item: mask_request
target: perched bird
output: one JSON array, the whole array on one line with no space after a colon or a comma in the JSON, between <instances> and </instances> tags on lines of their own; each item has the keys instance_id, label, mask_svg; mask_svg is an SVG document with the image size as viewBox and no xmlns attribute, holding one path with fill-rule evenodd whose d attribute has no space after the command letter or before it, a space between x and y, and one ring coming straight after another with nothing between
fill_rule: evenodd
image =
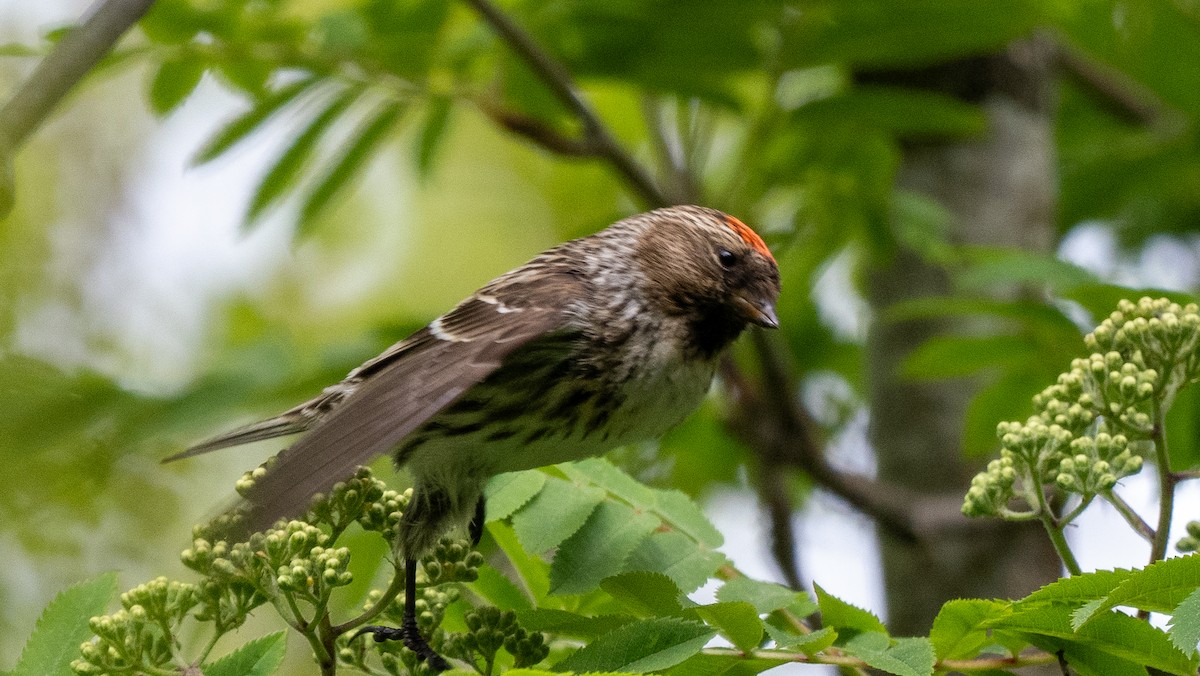
<instances>
[{"instance_id":1,"label":"perched bird","mask_svg":"<svg viewBox=\"0 0 1200 676\"><path fill-rule=\"evenodd\" d=\"M400 544L406 565L406 614L401 628L372 627L376 640L400 638L435 669L449 668L418 633L415 621L415 563L450 526L467 523L476 542L483 526L483 486L493 475L598 455L614 447L659 436L696 408L710 387L720 353L749 325L776 328L775 304L780 288L778 265L760 237L742 222L714 209L677 205L626 218L598 233L557 246L491 282L422 329L352 371L346 379L291 410L200 443L169 460L273 437L304 433L248 492L250 528L263 529L279 518L304 512L314 494L323 493L378 455L388 452L414 476L414 494L401 522Z\"/></svg>"}]
</instances>

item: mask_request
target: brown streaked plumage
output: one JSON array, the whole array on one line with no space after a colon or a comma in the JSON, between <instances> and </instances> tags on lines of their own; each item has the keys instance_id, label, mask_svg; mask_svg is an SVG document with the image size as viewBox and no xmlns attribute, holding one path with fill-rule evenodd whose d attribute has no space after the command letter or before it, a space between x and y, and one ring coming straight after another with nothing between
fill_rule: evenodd
<instances>
[{"instance_id":1,"label":"brown streaked plumage","mask_svg":"<svg viewBox=\"0 0 1200 676\"><path fill-rule=\"evenodd\" d=\"M391 451L417 483L399 534L411 585L416 583L414 561L451 525L482 517L482 487L492 475L600 454L612 447L657 436L693 410L709 388L719 353L750 324L774 328L779 279L776 263L761 239L737 219L703 207L682 206L661 209L625 219L594 235L563 243L488 284L432 323L356 369L315 398L276 417L206 440L170 460L253 441L304 432L249 491L249 528L262 529L278 518L303 512L314 494L325 492L374 457ZM408 619L397 633L376 630L376 638L401 638L439 669L445 664L424 642Z\"/></svg>"}]
</instances>

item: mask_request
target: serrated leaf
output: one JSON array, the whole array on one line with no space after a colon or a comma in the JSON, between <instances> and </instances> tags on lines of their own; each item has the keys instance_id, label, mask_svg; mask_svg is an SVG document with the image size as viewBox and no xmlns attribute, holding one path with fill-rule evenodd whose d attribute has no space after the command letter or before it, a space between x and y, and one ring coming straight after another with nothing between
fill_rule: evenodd
<instances>
[{"instance_id":1,"label":"serrated leaf","mask_svg":"<svg viewBox=\"0 0 1200 676\"><path fill-rule=\"evenodd\" d=\"M744 652L749 652L757 648L763 637L764 627L755 607L749 603L742 601L721 602L695 608L694 611L709 624L717 628L719 632L738 648Z\"/></svg>"},{"instance_id":2,"label":"serrated leaf","mask_svg":"<svg viewBox=\"0 0 1200 676\"><path fill-rule=\"evenodd\" d=\"M813 604L806 594L775 583L755 580L745 577L738 577L729 580L717 591L716 597L719 601L728 602L740 601L749 603L760 613L768 613L791 606L799 602L809 605Z\"/></svg>"},{"instance_id":3,"label":"serrated leaf","mask_svg":"<svg viewBox=\"0 0 1200 676\"><path fill-rule=\"evenodd\" d=\"M983 625L987 621L997 618L1009 612L1010 603L980 599L960 599L950 601L944 604L934 621L929 638L939 659L965 659L974 657L985 647L993 642L987 630Z\"/></svg>"},{"instance_id":4,"label":"serrated leaf","mask_svg":"<svg viewBox=\"0 0 1200 676\"><path fill-rule=\"evenodd\" d=\"M838 637L837 632L832 627L825 627L807 634L798 634L778 628L768 623L764 625L768 634L779 649L796 649L811 655L823 650L833 645Z\"/></svg>"},{"instance_id":5,"label":"serrated leaf","mask_svg":"<svg viewBox=\"0 0 1200 676\"><path fill-rule=\"evenodd\" d=\"M1173 644L1189 657L1195 657L1197 653L1197 647L1200 642L1200 588L1190 594L1174 609L1170 623L1169 636Z\"/></svg>"},{"instance_id":6,"label":"serrated leaf","mask_svg":"<svg viewBox=\"0 0 1200 676\"><path fill-rule=\"evenodd\" d=\"M682 532L706 547L713 549L720 547L724 542L723 536L705 515L699 505L682 491L660 489L654 491L655 513L661 516L664 522L673 528Z\"/></svg>"},{"instance_id":7,"label":"serrated leaf","mask_svg":"<svg viewBox=\"0 0 1200 676\"><path fill-rule=\"evenodd\" d=\"M333 199L365 165L371 155L387 136L407 106L398 102L391 102L385 104L367 121L354 132L348 144L340 156L327 170L306 198L300 210L300 223L298 236L303 237L310 233L316 217L328 206Z\"/></svg>"},{"instance_id":8,"label":"serrated leaf","mask_svg":"<svg viewBox=\"0 0 1200 676\"><path fill-rule=\"evenodd\" d=\"M933 672L936 659L933 647L928 639L920 638L891 639L886 633L868 631L859 634L844 643L841 647L845 652L862 660L873 667L898 676L930 676Z\"/></svg>"},{"instance_id":9,"label":"serrated leaf","mask_svg":"<svg viewBox=\"0 0 1200 676\"><path fill-rule=\"evenodd\" d=\"M1131 574L1111 591L1097 610L1098 613L1118 606L1126 606L1148 611L1169 613L1200 586L1200 555L1193 554L1159 561Z\"/></svg>"},{"instance_id":10,"label":"serrated leaf","mask_svg":"<svg viewBox=\"0 0 1200 676\"><path fill-rule=\"evenodd\" d=\"M152 109L158 117L164 117L180 105L191 93L199 83L205 70L205 64L198 57L185 55L181 57L165 61L156 71L150 84L149 99Z\"/></svg>"},{"instance_id":11,"label":"serrated leaf","mask_svg":"<svg viewBox=\"0 0 1200 676\"><path fill-rule=\"evenodd\" d=\"M416 154L416 165L420 176L425 178L430 175L437 152L443 144L452 109L452 100L445 96L435 96L429 100L425 119L422 125L417 139Z\"/></svg>"},{"instance_id":12,"label":"serrated leaf","mask_svg":"<svg viewBox=\"0 0 1200 676\"><path fill-rule=\"evenodd\" d=\"M258 102L249 110L228 122L205 143L192 160L193 165L204 164L216 158L247 137L275 113L320 81L317 77L307 77L281 87Z\"/></svg>"},{"instance_id":13,"label":"serrated leaf","mask_svg":"<svg viewBox=\"0 0 1200 676\"><path fill-rule=\"evenodd\" d=\"M513 527L523 547L531 553L540 554L558 545L579 530L604 499L605 493L602 489L586 485L582 486L554 477L547 477L539 492L523 507L514 513L512 521Z\"/></svg>"},{"instance_id":14,"label":"serrated leaf","mask_svg":"<svg viewBox=\"0 0 1200 676\"><path fill-rule=\"evenodd\" d=\"M116 573L110 572L72 586L61 592L44 608L29 639L25 643L20 657L12 672L12 676L53 676L74 674L69 664L79 656L79 645L93 635L88 625L91 617L103 614L117 592Z\"/></svg>"},{"instance_id":15,"label":"serrated leaf","mask_svg":"<svg viewBox=\"0 0 1200 676\"><path fill-rule=\"evenodd\" d=\"M726 561L725 556L719 552L700 549L694 540L677 531L656 531L640 543L627 560L626 571L644 570L662 573L670 577L681 590L690 593L707 582Z\"/></svg>"},{"instance_id":16,"label":"serrated leaf","mask_svg":"<svg viewBox=\"0 0 1200 676\"><path fill-rule=\"evenodd\" d=\"M229 654L211 663L204 668L204 676L267 676L274 673L283 661L286 647L286 631L280 631L253 640L241 646Z\"/></svg>"},{"instance_id":17,"label":"serrated leaf","mask_svg":"<svg viewBox=\"0 0 1200 676\"><path fill-rule=\"evenodd\" d=\"M618 498L639 509L650 510L655 507L654 490L637 481L604 458L590 458L578 462L555 465L568 477L583 482L591 483L611 493Z\"/></svg>"},{"instance_id":18,"label":"serrated leaf","mask_svg":"<svg viewBox=\"0 0 1200 676\"><path fill-rule=\"evenodd\" d=\"M721 654L699 653L663 673L667 676L751 676L766 672L770 669L790 661L783 658L769 659L731 654Z\"/></svg>"},{"instance_id":19,"label":"serrated leaf","mask_svg":"<svg viewBox=\"0 0 1200 676\"><path fill-rule=\"evenodd\" d=\"M681 591L669 577L661 573L646 571L631 571L605 578L600 584L600 588L612 596L623 606L639 616L667 615L680 612L682 608L680 601Z\"/></svg>"},{"instance_id":20,"label":"serrated leaf","mask_svg":"<svg viewBox=\"0 0 1200 676\"><path fill-rule=\"evenodd\" d=\"M484 495L486 499L487 521L503 520L527 504L543 487L547 478L545 473L538 470L528 470L501 474L492 478L485 487Z\"/></svg>"},{"instance_id":21,"label":"serrated leaf","mask_svg":"<svg viewBox=\"0 0 1200 676\"><path fill-rule=\"evenodd\" d=\"M863 632L877 632L886 634L886 628L876 615L866 610L848 603L829 594L818 585L814 584L814 588L824 624L840 630L848 629Z\"/></svg>"},{"instance_id":22,"label":"serrated leaf","mask_svg":"<svg viewBox=\"0 0 1200 676\"><path fill-rule=\"evenodd\" d=\"M715 634L713 630L702 623L675 618L652 618L631 623L598 638L555 665L555 672L573 671L582 673L600 671L622 671L634 673L648 673L669 668L698 653Z\"/></svg>"},{"instance_id":23,"label":"serrated leaf","mask_svg":"<svg viewBox=\"0 0 1200 676\"><path fill-rule=\"evenodd\" d=\"M317 143L324 133L361 94L358 89L349 89L336 96L322 111L317 114L276 160L264 176L251 199L243 226L245 230L282 197L287 189L295 184L312 155Z\"/></svg>"},{"instance_id":24,"label":"serrated leaf","mask_svg":"<svg viewBox=\"0 0 1200 676\"><path fill-rule=\"evenodd\" d=\"M1058 604L1045 604L1027 609L987 623L992 628L1018 632L1028 635L1039 635L1057 640L1059 645L1078 643L1120 658L1175 674L1194 676L1197 662L1196 658L1189 658L1176 648L1165 633L1145 622L1116 611L1100 612L1078 630L1071 628L1071 606ZM1046 644L1031 640L1040 647Z\"/></svg>"},{"instance_id":25,"label":"serrated leaf","mask_svg":"<svg viewBox=\"0 0 1200 676\"><path fill-rule=\"evenodd\" d=\"M487 523L487 529L497 544L507 557L536 603L541 603L548 593L549 585L549 568L545 561L525 551L512 527L501 521Z\"/></svg>"},{"instance_id":26,"label":"serrated leaf","mask_svg":"<svg viewBox=\"0 0 1200 676\"><path fill-rule=\"evenodd\" d=\"M1054 602L1074 604L1083 603L1105 597L1136 572L1125 569L1116 569L1091 572L1060 579L1044 586L1017 602L1016 607L1020 608L1029 604L1041 602Z\"/></svg>"},{"instance_id":27,"label":"serrated leaf","mask_svg":"<svg viewBox=\"0 0 1200 676\"><path fill-rule=\"evenodd\" d=\"M481 566L478 570L478 578L467 585L470 589L493 605L502 608L514 610L529 609L533 607L529 598L510 580L495 568L491 566Z\"/></svg>"},{"instance_id":28,"label":"serrated leaf","mask_svg":"<svg viewBox=\"0 0 1200 676\"><path fill-rule=\"evenodd\" d=\"M636 620L635 616L622 614L611 614L587 616L565 610L546 608L535 608L528 610L517 610L517 617L520 625L528 631L546 631L558 635L587 640L609 633Z\"/></svg>"},{"instance_id":29,"label":"serrated leaf","mask_svg":"<svg viewBox=\"0 0 1200 676\"><path fill-rule=\"evenodd\" d=\"M626 560L638 545L652 533L659 524L655 516L636 512L625 504L607 501L600 504L577 532L560 544L550 570L551 593L558 594L582 593L596 588L600 581L623 570Z\"/></svg>"}]
</instances>

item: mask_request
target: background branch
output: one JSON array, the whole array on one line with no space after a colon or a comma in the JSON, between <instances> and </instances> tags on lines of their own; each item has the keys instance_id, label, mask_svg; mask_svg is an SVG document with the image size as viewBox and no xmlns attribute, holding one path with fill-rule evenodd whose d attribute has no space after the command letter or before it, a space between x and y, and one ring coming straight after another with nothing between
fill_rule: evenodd
<instances>
[{"instance_id":1,"label":"background branch","mask_svg":"<svg viewBox=\"0 0 1200 676\"><path fill-rule=\"evenodd\" d=\"M126 32L148 11L154 0L106 0L94 8L82 25L72 29L50 54L43 60L0 110L0 218L4 217L13 209L14 187L12 171L12 155L45 120L61 100L92 70Z\"/></svg>"},{"instance_id":2,"label":"background branch","mask_svg":"<svg viewBox=\"0 0 1200 676\"><path fill-rule=\"evenodd\" d=\"M579 118L584 125L585 134L597 155L605 157L646 203L653 207L667 206L673 202L660 188L651 175L628 154L612 135L591 106L578 91L569 72L539 46L532 36L488 0L466 0L501 37L506 44L526 63L560 101Z\"/></svg>"}]
</instances>

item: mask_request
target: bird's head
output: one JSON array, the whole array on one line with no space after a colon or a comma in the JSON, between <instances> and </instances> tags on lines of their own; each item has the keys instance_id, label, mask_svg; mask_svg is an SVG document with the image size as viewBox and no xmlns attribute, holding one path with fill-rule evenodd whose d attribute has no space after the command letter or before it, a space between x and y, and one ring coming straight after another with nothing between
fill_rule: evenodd
<instances>
[{"instance_id":1,"label":"bird's head","mask_svg":"<svg viewBox=\"0 0 1200 676\"><path fill-rule=\"evenodd\" d=\"M749 324L770 328L778 327L775 306L781 288L777 263L761 238L738 219L713 209L691 206L677 206L655 210L634 218L645 220L635 250L647 292L671 315L682 315L694 321L700 339L718 349L735 337Z\"/></svg>"}]
</instances>

